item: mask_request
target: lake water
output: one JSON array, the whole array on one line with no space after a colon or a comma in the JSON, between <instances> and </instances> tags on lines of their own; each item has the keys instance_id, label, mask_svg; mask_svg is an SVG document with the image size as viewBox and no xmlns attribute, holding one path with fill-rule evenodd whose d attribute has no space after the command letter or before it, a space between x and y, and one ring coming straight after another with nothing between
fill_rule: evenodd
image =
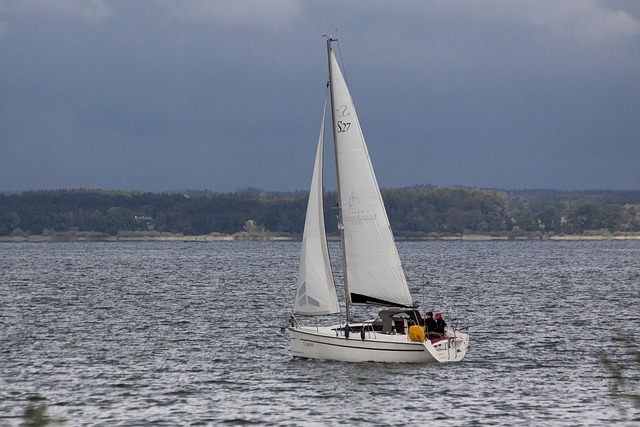
<instances>
[{"instance_id":1,"label":"lake water","mask_svg":"<svg viewBox=\"0 0 640 427\"><path fill-rule=\"evenodd\" d=\"M471 322L471 347L463 362L447 365L352 364L292 359L287 336L278 331L287 321L294 292L300 244L296 242L262 243L217 242L213 243L138 242L132 243L0 243L0 426L18 426L30 395L37 394L47 399L49 416L67 418L67 425L409 425L559 425L625 424L640 421L640 409L612 392L613 380L597 357L604 354L623 369L628 392L640 390L640 370L614 332L618 327L630 335L637 348L640 342L640 242L400 242L399 249L414 296L432 311L451 309ZM335 255L339 245L331 243Z\"/></svg>"}]
</instances>

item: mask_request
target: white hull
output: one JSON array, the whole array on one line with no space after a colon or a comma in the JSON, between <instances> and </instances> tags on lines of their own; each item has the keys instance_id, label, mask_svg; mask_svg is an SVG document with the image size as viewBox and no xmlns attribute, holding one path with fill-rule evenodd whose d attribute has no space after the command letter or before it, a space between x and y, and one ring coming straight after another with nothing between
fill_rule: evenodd
<instances>
[{"instance_id":1,"label":"white hull","mask_svg":"<svg viewBox=\"0 0 640 427\"><path fill-rule=\"evenodd\" d=\"M365 333L365 339L361 337L360 333L353 333L347 338L343 335L339 325L325 327L292 326L288 328L291 342L293 357L351 362L381 362L404 363L443 363L461 361L467 353L469 338L466 333L458 333L454 336L432 343L428 340L421 342L410 341L406 334L386 334L370 331Z\"/></svg>"}]
</instances>

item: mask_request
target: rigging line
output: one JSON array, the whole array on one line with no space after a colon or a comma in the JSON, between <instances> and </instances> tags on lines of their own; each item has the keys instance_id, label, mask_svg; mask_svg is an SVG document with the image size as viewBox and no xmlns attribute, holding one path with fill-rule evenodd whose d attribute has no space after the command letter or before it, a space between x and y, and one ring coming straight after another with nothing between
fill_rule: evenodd
<instances>
[{"instance_id":1,"label":"rigging line","mask_svg":"<svg viewBox=\"0 0 640 427\"><path fill-rule=\"evenodd\" d=\"M345 65L342 55L341 50L339 39L340 38L336 37L335 40L337 47L341 70L342 70L343 77L347 86L348 87L350 86L349 85L346 68ZM337 33L337 28L336 31Z\"/></svg>"}]
</instances>

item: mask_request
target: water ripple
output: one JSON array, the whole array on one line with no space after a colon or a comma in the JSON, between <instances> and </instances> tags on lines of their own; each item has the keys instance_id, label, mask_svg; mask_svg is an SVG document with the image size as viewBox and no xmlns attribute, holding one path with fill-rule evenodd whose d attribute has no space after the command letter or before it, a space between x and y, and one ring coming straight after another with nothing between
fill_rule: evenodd
<instances>
[{"instance_id":1,"label":"water ripple","mask_svg":"<svg viewBox=\"0 0 640 427\"><path fill-rule=\"evenodd\" d=\"M610 394L611 379L597 358L603 353L628 367L638 380L637 370L611 335L616 325L631 333L637 344L640 300L640 243L632 242L404 242L398 245L414 295L435 311L452 308L472 321L472 343L465 362L453 365L350 364L292 360L287 339L277 331L286 323L294 291L299 243L220 243L0 243L0 425L19 425L29 395L38 394L47 398L51 417L65 417L71 425L346 425L440 424L453 425L593 425L614 424L640 417L631 407L624 416ZM340 261L334 255L336 273L340 277ZM339 246L332 242L331 251L335 255Z\"/></svg>"}]
</instances>

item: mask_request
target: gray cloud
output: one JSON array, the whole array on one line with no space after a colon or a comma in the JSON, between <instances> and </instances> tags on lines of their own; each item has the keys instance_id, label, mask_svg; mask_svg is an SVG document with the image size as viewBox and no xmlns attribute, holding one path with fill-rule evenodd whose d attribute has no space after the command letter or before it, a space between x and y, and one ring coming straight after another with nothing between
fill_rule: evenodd
<instances>
[{"instance_id":1,"label":"gray cloud","mask_svg":"<svg viewBox=\"0 0 640 427\"><path fill-rule=\"evenodd\" d=\"M308 185L326 77L326 56L322 34L338 27L342 59L381 185L391 187L424 183L508 188L639 189L640 169L635 164L640 154L640 7L633 1L561 1L407 2L300 2L295 0L234 2L178 1L135 2L66 0L57 2L0 1L0 190L82 187L156 189L203 188L224 191L250 186L273 190L304 190Z\"/></svg>"}]
</instances>

